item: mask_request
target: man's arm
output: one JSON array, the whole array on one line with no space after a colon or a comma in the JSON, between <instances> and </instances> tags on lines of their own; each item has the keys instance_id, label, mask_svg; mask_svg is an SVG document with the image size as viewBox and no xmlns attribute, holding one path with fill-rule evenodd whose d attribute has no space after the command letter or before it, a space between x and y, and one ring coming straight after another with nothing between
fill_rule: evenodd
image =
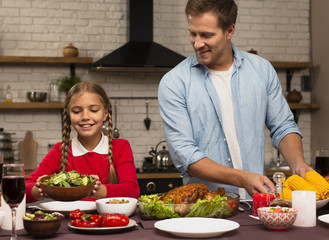
<instances>
[{"instance_id":1,"label":"man's arm","mask_svg":"<svg viewBox=\"0 0 329 240\"><path fill-rule=\"evenodd\" d=\"M284 158L287 162L289 165L291 169L293 174L297 174L304 178L306 173L309 171L314 171L314 169L307 164L304 159L303 152L301 137L297 134L295 133L291 133L287 135L286 135L281 141L279 145L279 149Z\"/></svg>"},{"instance_id":2,"label":"man's arm","mask_svg":"<svg viewBox=\"0 0 329 240\"><path fill-rule=\"evenodd\" d=\"M192 176L206 181L232 185L239 187L245 188L251 196L255 193L260 192L264 193L268 190L264 187L266 186L273 191L274 185L272 181L265 176L259 174L251 173L246 171L230 168L217 163L208 158L204 158L189 166L188 174Z\"/></svg>"}]
</instances>

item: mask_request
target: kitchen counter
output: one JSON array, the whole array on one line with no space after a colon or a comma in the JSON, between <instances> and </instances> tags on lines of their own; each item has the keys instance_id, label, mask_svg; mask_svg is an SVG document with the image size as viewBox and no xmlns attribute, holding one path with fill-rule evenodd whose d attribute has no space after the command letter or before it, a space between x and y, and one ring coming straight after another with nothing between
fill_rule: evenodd
<instances>
[{"instance_id":1,"label":"kitchen counter","mask_svg":"<svg viewBox=\"0 0 329 240\"><path fill-rule=\"evenodd\" d=\"M268 177L273 177L273 174L276 172L282 172L284 173L286 177L288 177L292 175L292 171L290 170L275 170L266 168L265 171L265 175Z\"/></svg>"}]
</instances>

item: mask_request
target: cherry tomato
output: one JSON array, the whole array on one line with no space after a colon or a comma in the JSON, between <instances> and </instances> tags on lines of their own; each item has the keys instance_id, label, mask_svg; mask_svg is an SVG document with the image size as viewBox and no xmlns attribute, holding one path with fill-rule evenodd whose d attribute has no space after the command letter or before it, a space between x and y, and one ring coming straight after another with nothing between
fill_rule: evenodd
<instances>
[{"instance_id":1,"label":"cherry tomato","mask_svg":"<svg viewBox=\"0 0 329 240\"><path fill-rule=\"evenodd\" d=\"M129 221L129 219L127 216L119 214L112 214L104 213L103 216L101 224L102 227L113 227L124 226L128 225Z\"/></svg>"},{"instance_id":2,"label":"cherry tomato","mask_svg":"<svg viewBox=\"0 0 329 240\"><path fill-rule=\"evenodd\" d=\"M229 200L228 202L231 209L231 210L235 210L237 207L237 202L232 200Z\"/></svg>"},{"instance_id":3,"label":"cherry tomato","mask_svg":"<svg viewBox=\"0 0 329 240\"><path fill-rule=\"evenodd\" d=\"M277 208L272 212L278 213L283 212L282 208Z\"/></svg>"}]
</instances>

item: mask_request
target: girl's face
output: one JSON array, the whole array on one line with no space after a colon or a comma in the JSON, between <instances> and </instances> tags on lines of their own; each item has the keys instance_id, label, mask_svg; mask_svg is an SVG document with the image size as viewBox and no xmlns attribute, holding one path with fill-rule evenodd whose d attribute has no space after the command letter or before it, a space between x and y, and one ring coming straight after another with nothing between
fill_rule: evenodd
<instances>
[{"instance_id":1,"label":"girl's face","mask_svg":"<svg viewBox=\"0 0 329 240\"><path fill-rule=\"evenodd\" d=\"M101 137L101 130L103 123L108 117L108 112L100 98L97 94L84 91L72 97L69 106L69 114L72 126L76 130L79 139L81 143L86 143L86 139L88 144L89 145L97 145Z\"/></svg>"}]
</instances>

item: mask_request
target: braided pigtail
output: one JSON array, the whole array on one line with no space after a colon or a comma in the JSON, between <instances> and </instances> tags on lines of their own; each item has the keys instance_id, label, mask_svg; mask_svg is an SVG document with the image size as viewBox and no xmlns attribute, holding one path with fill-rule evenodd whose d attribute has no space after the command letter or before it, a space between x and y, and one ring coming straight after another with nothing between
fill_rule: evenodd
<instances>
[{"instance_id":1,"label":"braided pigtail","mask_svg":"<svg viewBox=\"0 0 329 240\"><path fill-rule=\"evenodd\" d=\"M109 144L108 155L108 159L110 166L108 181L111 184L117 184L118 182L117 175L115 169L113 165L113 158L112 145L113 141L112 130L113 126L112 119L112 110L111 103L108 109L109 113L108 120L108 127L109 129L108 134Z\"/></svg>"},{"instance_id":2,"label":"braided pigtail","mask_svg":"<svg viewBox=\"0 0 329 240\"><path fill-rule=\"evenodd\" d=\"M64 109L63 114L63 132L61 150L61 171L65 171L67 165L67 161L69 153L70 142L71 124L70 118L66 109Z\"/></svg>"},{"instance_id":3,"label":"braided pigtail","mask_svg":"<svg viewBox=\"0 0 329 240\"><path fill-rule=\"evenodd\" d=\"M69 115L66 108L64 108L63 113L63 131L62 135L61 154L61 171L65 171L67 164L68 160L68 156L70 143L70 138L71 126L70 128L71 122L69 116Z\"/></svg>"}]
</instances>

